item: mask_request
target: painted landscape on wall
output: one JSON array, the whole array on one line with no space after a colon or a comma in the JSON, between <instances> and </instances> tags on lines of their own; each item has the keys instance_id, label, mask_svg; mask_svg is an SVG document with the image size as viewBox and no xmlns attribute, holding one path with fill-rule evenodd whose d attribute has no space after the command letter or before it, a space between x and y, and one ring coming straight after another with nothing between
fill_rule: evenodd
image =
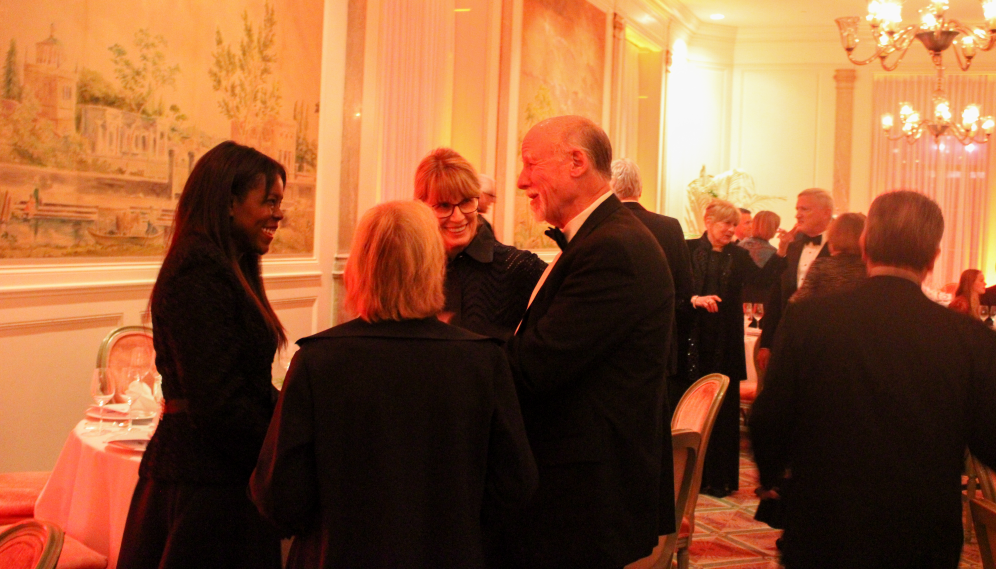
<instances>
[{"instance_id":1,"label":"painted landscape on wall","mask_svg":"<svg viewBox=\"0 0 996 569\"><path fill-rule=\"evenodd\" d=\"M285 215L270 251L287 254L307 254L313 251L320 64L323 9L321 0L223 0L207 3L196 0L150 0L145 2L34 0L27 2L3 2L0 17L0 259L155 256L163 254L177 201L195 161L214 145L228 139L254 147L280 161L288 171L284 203Z\"/></svg>"},{"instance_id":2,"label":"painted landscape on wall","mask_svg":"<svg viewBox=\"0 0 996 569\"><path fill-rule=\"evenodd\" d=\"M518 140L520 148L522 139L531 127L544 119L567 114L582 115L600 124L602 115L606 41L606 13L584 0L524 0L521 67L518 121ZM530 211L528 199L522 191L516 191L514 242L517 247L528 249L550 248L556 246L543 233L548 225L535 222Z\"/></svg>"}]
</instances>

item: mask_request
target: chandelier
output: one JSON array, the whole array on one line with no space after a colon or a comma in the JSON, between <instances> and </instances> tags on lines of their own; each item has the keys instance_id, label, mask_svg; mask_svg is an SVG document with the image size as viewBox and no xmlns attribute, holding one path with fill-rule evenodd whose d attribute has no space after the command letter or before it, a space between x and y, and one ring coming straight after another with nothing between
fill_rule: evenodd
<instances>
[{"instance_id":1,"label":"chandelier","mask_svg":"<svg viewBox=\"0 0 996 569\"><path fill-rule=\"evenodd\" d=\"M895 141L905 138L910 145L920 138L924 132L930 133L938 144L941 136L947 135L953 136L963 145L987 143L996 128L996 119L991 116L980 117L980 106L974 103L966 106L961 115L961 122L952 121L952 113L949 102L943 89L943 68L938 68L938 84L932 101L933 109L933 118L922 118L909 102L900 102L900 125L899 132L893 136L895 119L891 113L884 113L881 118L881 128L889 140Z\"/></svg>"},{"instance_id":2,"label":"chandelier","mask_svg":"<svg viewBox=\"0 0 996 569\"><path fill-rule=\"evenodd\" d=\"M920 10L921 22L917 25L901 27L901 12L903 0L871 0L868 6L868 14L865 19L869 22L876 45L873 53L865 59L856 59L853 54L859 43L858 34L859 16L836 18L842 44L850 61L858 65L868 64L878 59L883 69L893 72L900 63L914 40L918 39L930 53L935 67L942 67L942 53L952 46L961 69L967 71L977 51L988 51L996 45L996 0L980 0L986 22L985 28L972 28L954 19L945 18L945 13L948 8L948 0L931 0L929 6Z\"/></svg>"}]
</instances>

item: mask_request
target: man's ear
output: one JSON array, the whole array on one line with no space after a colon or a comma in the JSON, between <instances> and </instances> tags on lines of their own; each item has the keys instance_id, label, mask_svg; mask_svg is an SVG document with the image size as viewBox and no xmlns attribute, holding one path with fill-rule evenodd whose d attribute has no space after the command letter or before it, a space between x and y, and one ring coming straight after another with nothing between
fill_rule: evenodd
<instances>
[{"instance_id":1,"label":"man's ear","mask_svg":"<svg viewBox=\"0 0 996 569\"><path fill-rule=\"evenodd\" d=\"M934 256L930 261L924 272L929 273L933 271L935 263L941 252L939 247L935 252Z\"/></svg>"},{"instance_id":2,"label":"man's ear","mask_svg":"<svg viewBox=\"0 0 996 569\"><path fill-rule=\"evenodd\" d=\"M569 151L568 155L570 162L570 172L571 176L576 177L580 176L588 170L589 166L589 162L587 154L582 150L578 148L574 148Z\"/></svg>"}]
</instances>

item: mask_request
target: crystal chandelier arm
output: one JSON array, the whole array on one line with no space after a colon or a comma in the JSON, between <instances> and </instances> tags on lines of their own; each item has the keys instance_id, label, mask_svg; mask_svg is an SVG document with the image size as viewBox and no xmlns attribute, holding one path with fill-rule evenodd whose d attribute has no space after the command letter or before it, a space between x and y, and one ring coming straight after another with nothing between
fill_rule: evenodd
<instances>
[{"instance_id":1,"label":"crystal chandelier arm","mask_svg":"<svg viewBox=\"0 0 996 569\"><path fill-rule=\"evenodd\" d=\"M890 40L889 49L880 49L878 55L882 68L887 71L894 71L902 61L911 45L915 37L918 26L910 26L895 34ZM897 52L899 54L893 59L891 64L888 63L888 59Z\"/></svg>"}]
</instances>

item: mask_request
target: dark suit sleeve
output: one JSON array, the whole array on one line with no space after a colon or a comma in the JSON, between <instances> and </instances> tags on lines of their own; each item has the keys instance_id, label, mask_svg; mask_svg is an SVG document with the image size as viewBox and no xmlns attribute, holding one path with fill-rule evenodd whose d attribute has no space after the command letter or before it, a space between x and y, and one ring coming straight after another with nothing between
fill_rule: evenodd
<instances>
[{"instance_id":1,"label":"dark suit sleeve","mask_svg":"<svg viewBox=\"0 0 996 569\"><path fill-rule=\"evenodd\" d=\"M532 495L538 483L537 468L527 438L510 368L504 352L496 346L495 350L493 383L495 406L491 421L486 478L485 482L488 501L487 507L499 513L511 510L527 501Z\"/></svg>"},{"instance_id":2,"label":"dark suit sleeve","mask_svg":"<svg viewBox=\"0 0 996 569\"><path fill-rule=\"evenodd\" d=\"M647 316L642 312L647 304L632 301L648 294L648 289L640 280L641 272L637 266L641 261L622 239L602 239L592 242L581 243L586 249L573 256L569 272L557 290L551 304L535 325L528 326L512 337L506 347L520 396L527 397L553 391L578 380L594 362L604 359L607 351L612 349L627 337L635 325ZM673 283L665 282L665 293L672 307ZM670 276L665 264L663 278L670 282ZM658 251L657 258L663 261L663 254Z\"/></svg>"},{"instance_id":3,"label":"dark suit sleeve","mask_svg":"<svg viewBox=\"0 0 996 569\"><path fill-rule=\"evenodd\" d=\"M970 452L991 468L996 468L996 334L980 329L979 341L971 352L979 357L970 390L971 420L968 445Z\"/></svg>"},{"instance_id":4,"label":"dark suit sleeve","mask_svg":"<svg viewBox=\"0 0 996 569\"><path fill-rule=\"evenodd\" d=\"M761 348L771 349L774 343L774 336L781 320L782 294L781 280L777 277L772 285L768 297L768 301L764 306L765 312L763 318L762 331L759 342Z\"/></svg>"},{"instance_id":5,"label":"dark suit sleeve","mask_svg":"<svg viewBox=\"0 0 996 569\"><path fill-rule=\"evenodd\" d=\"M313 405L309 374L301 352L297 352L291 364L279 400L254 472L251 477L249 487L251 497L261 514L278 528L284 536L303 533L315 521L319 504L318 479L314 445Z\"/></svg>"},{"instance_id":6,"label":"dark suit sleeve","mask_svg":"<svg viewBox=\"0 0 996 569\"><path fill-rule=\"evenodd\" d=\"M805 352L800 349L798 335L794 333L795 319L799 311L792 311L781 325L781 329L776 335L774 355L765 376L764 387L752 405L749 421L749 430L756 462L758 466L761 486L770 487L778 481L788 464L788 451L791 435L794 431L796 423L795 411L797 407L795 402L800 371L800 358L805 358Z\"/></svg>"},{"instance_id":7,"label":"dark suit sleeve","mask_svg":"<svg viewBox=\"0 0 996 569\"><path fill-rule=\"evenodd\" d=\"M675 304L676 310L681 309L689 301L692 294L692 276L689 251L679 221L666 217L668 224L668 230L666 234L667 242L667 261L673 277L675 292Z\"/></svg>"}]
</instances>

